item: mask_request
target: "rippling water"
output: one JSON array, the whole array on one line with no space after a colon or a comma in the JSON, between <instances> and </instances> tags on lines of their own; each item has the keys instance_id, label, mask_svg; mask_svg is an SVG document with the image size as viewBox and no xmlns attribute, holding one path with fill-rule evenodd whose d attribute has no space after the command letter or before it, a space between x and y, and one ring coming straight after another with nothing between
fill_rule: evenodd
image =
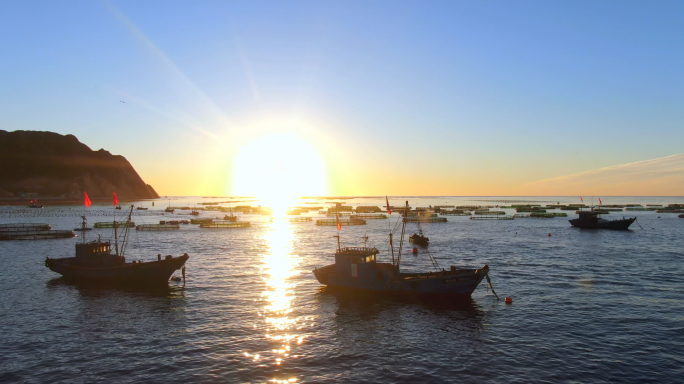
<instances>
[{"instance_id":1,"label":"rippling water","mask_svg":"<svg viewBox=\"0 0 684 384\"><path fill-rule=\"evenodd\" d=\"M630 231L596 231L571 228L566 218L481 221L449 216L448 223L422 225L431 240L430 250L441 265L490 266L493 285L500 297L509 296L515 301L510 306L499 300L482 284L467 303L429 303L369 296L352 296L330 291L319 284L310 270L333 262L335 227L319 227L309 223L270 222L265 216L243 215L241 219L253 222L251 228L227 230L201 230L196 226L183 226L181 231L153 233L134 231L127 259L155 259L157 255L190 253L186 283L170 282L168 289L148 290L82 286L68 283L43 266L44 257L71 257L77 239L0 242L0 382L34 383L151 382L546 382L681 382L684 375L684 220L675 215L650 212L623 212L607 216L638 216ZM369 220L367 226L343 227L342 240L347 246L360 245L365 233L386 258L388 220ZM0 212L0 222L48 222L56 229L71 229L79 223L77 215L61 217L64 208L45 207L45 217L17 218ZM445 198L408 198L412 206L445 204L501 204L449 197ZM427 270L431 264L425 255L407 255L403 267L408 270ZM662 203L668 199L615 198L604 203ZM348 204L385 205L378 199L353 199ZM136 218L149 223L182 215Z\"/></svg>"}]
</instances>

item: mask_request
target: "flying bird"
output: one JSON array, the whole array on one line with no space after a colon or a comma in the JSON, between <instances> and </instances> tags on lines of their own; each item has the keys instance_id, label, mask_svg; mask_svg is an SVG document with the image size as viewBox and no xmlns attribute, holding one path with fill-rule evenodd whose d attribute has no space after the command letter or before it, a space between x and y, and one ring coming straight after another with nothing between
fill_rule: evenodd
<instances>
[{"instance_id":1,"label":"flying bird","mask_svg":"<svg viewBox=\"0 0 684 384\"><path fill-rule=\"evenodd\" d=\"M126 102L121 100L120 102L122 103L126 103Z\"/></svg>"}]
</instances>

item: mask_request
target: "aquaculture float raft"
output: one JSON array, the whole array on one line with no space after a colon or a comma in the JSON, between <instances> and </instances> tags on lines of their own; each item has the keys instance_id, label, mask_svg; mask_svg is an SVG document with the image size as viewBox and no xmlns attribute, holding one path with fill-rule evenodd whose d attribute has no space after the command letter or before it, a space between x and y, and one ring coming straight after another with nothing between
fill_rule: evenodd
<instances>
[{"instance_id":1,"label":"aquaculture float raft","mask_svg":"<svg viewBox=\"0 0 684 384\"><path fill-rule=\"evenodd\" d=\"M251 222L241 221L236 222L228 221L213 221L215 222L204 223L200 224L200 228L213 229L225 229L240 228L251 227Z\"/></svg>"},{"instance_id":2,"label":"aquaculture float raft","mask_svg":"<svg viewBox=\"0 0 684 384\"><path fill-rule=\"evenodd\" d=\"M341 226L349 226L362 225L366 225L366 221L361 219L340 219L339 222ZM321 220L316 220L315 225L324 226L336 226L338 221L335 219L319 219Z\"/></svg>"},{"instance_id":3,"label":"aquaculture float raft","mask_svg":"<svg viewBox=\"0 0 684 384\"><path fill-rule=\"evenodd\" d=\"M326 216L329 217L333 217L340 216L338 217L348 216L352 216L352 212L342 212L334 213L336 212L329 213L331 212L326 212Z\"/></svg>"},{"instance_id":4,"label":"aquaculture float raft","mask_svg":"<svg viewBox=\"0 0 684 384\"><path fill-rule=\"evenodd\" d=\"M312 221L312 218L307 216L303 216L305 217L298 217L288 218L288 221L291 222L308 222Z\"/></svg>"},{"instance_id":5,"label":"aquaculture float raft","mask_svg":"<svg viewBox=\"0 0 684 384\"><path fill-rule=\"evenodd\" d=\"M514 220L514 218L515 217L506 215L507 216L497 215L478 215L474 216L471 216L470 219L473 220Z\"/></svg>"},{"instance_id":6,"label":"aquaculture float raft","mask_svg":"<svg viewBox=\"0 0 684 384\"><path fill-rule=\"evenodd\" d=\"M388 216L384 214L378 213L358 213L349 217L352 219L387 219Z\"/></svg>"},{"instance_id":7,"label":"aquaculture float raft","mask_svg":"<svg viewBox=\"0 0 684 384\"><path fill-rule=\"evenodd\" d=\"M94 228L99 228L97 229L106 228L114 228L115 226L114 222L97 222L95 223L94 224ZM128 225L128 228L133 228L136 226L134 222L128 222L122 221L124 222L116 222L116 228L126 228Z\"/></svg>"},{"instance_id":8,"label":"aquaculture float raft","mask_svg":"<svg viewBox=\"0 0 684 384\"><path fill-rule=\"evenodd\" d=\"M406 217L402 220L407 223L439 223L448 222L447 218L439 217Z\"/></svg>"},{"instance_id":9,"label":"aquaculture float raft","mask_svg":"<svg viewBox=\"0 0 684 384\"><path fill-rule=\"evenodd\" d=\"M71 238L76 236L73 231L65 230L54 230L34 231L28 230L26 231L22 231L8 232L4 231L0 232L0 240L37 240L50 239L67 238Z\"/></svg>"},{"instance_id":10,"label":"aquaculture float raft","mask_svg":"<svg viewBox=\"0 0 684 384\"><path fill-rule=\"evenodd\" d=\"M206 218L208 219L192 219L190 220L190 224L201 224L199 225L205 224L209 224L213 222L214 220L210 218Z\"/></svg>"},{"instance_id":11,"label":"aquaculture float raft","mask_svg":"<svg viewBox=\"0 0 684 384\"><path fill-rule=\"evenodd\" d=\"M177 224L145 224L141 225L137 225L135 228L139 231L162 231L179 230L180 226Z\"/></svg>"},{"instance_id":12,"label":"aquaculture float raft","mask_svg":"<svg viewBox=\"0 0 684 384\"><path fill-rule=\"evenodd\" d=\"M46 231L51 229L50 224L38 223L9 223L7 224L0 224L0 234L15 232L38 231Z\"/></svg>"}]
</instances>

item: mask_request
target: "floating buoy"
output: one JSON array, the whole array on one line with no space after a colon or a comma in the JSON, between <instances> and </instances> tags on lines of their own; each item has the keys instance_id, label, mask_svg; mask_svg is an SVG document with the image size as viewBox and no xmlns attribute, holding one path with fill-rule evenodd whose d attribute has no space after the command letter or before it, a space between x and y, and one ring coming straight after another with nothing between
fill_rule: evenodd
<instances>
[{"instance_id":1,"label":"floating buoy","mask_svg":"<svg viewBox=\"0 0 684 384\"><path fill-rule=\"evenodd\" d=\"M511 304L512 302L512 298L510 297L506 297L505 299L505 303L507 304Z\"/></svg>"},{"instance_id":2,"label":"floating buoy","mask_svg":"<svg viewBox=\"0 0 684 384\"><path fill-rule=\"evenodd\" d=\"M414 247L412 250L412 253L417 254L418 254L418 248Z\"/></svg>"},{"instance_id":3,"label":"floating buoy","mask_svg":"<svg viewBox=\"0 0 684 384\"><path fill-rule=\"evenodd\" d=\"M548 237L551 237L551 234L549 232Z\"/></svg>"}]
</instances>

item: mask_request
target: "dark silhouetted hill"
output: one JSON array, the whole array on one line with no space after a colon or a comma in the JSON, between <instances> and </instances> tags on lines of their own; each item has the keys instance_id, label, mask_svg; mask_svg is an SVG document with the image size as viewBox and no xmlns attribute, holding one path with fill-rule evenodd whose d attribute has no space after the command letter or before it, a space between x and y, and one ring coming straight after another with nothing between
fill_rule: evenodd
<instances>
[{"instance_id":1,"label":"dark silhouetted hill","mask_svg":"<svg viewBox=\"0 0 684 384\"><path fill-rule=\"evenodd\" d=\"M42 196L82 197L85 190L90 197L111 197L114 190L120 198L134 199L157 198L160 197L151 186L145 183L124 156L114 155L103 149L94 152L86 145L82 143L73 135L62 135L52 132L30 131L20 131L8 132L0 129L0 197L7 197L24 192L35 192Z\"/></svg>"}]
</instances>

